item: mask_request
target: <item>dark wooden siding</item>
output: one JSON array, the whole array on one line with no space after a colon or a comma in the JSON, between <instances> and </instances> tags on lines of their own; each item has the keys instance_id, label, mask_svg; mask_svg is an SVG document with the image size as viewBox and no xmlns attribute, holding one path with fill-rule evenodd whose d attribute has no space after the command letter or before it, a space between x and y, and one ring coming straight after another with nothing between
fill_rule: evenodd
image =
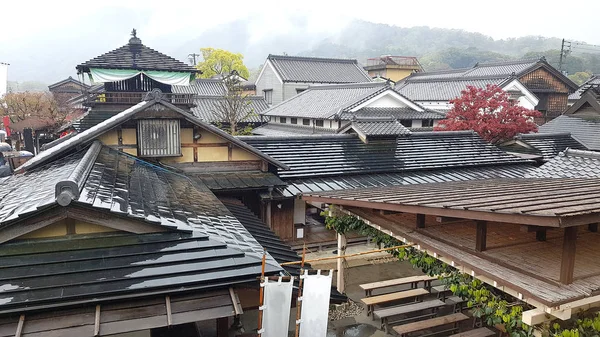
<instances>
[{"instance_id":1,"label":"dark wooden siding","mask_svg":"<svg viewBox=\"0 0 600 337\"><path fill-rule=\"evenodd\" d=\"M556 76L544 68L539 68L521 77L520 80L528 89L538 96L540 101L536 109L543 113L546 121L551 119L559 115L567 109L568 96L570 92L570 88Z\"/></svg>"},{"instance_id":2,"label":"dark wooden siding","mask_svg":"<svg viewBox=\"0 0 600 337\"><path fill-rule=\"evenodd\" d=\"M294 209L294 199L287 199L289 200L275 201L272 204L272 223L271 221L272 230L283 240L294 240L294 225L293 221ZM280 203L281 208L277 207Z\"/></svg>"}]
</instances>

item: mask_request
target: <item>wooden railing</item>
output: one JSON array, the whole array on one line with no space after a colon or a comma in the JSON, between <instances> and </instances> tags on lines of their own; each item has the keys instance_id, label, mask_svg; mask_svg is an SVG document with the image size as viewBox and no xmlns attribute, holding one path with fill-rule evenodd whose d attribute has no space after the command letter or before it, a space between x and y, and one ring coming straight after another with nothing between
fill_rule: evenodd
<instances>
[{"instance_id":1,"label":"wooden railing","mask_svg":"<svg viewBox=\"0 0 600 337\"><path fill-rule=\"evenodd\" d=\"M105 92L99 93L89 94L85 100L85 105L110 104L134 105L142 101L146 96L147 92ZM164 93L163 94L165 100L173 104L192 105L194 104L194 94Z\"/></svg>"}]
</instances>

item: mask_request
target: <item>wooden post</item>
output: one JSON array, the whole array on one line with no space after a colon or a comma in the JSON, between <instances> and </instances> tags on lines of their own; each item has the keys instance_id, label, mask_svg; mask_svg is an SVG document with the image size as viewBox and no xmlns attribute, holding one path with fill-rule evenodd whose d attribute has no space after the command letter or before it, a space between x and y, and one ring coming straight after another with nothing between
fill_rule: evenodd
<instances>
[{"instance_id":1,"label":"wooden post","mask_svg":"<svg viewBox=\"0 0 600 337\"><path fill-rule=\"evenodd\" d=\"M591 232L598 232L598 223L593 223L595 224L589 224L588 226L588 230Z\"/></svg>"},{"instance_id":2,"label":"wooden post","mask_svg":"<svg viewBox=\"0 0 600 337\"><path fill-rule=\"evenodd\" d=\"M23 329L24 322L25 316L26 315L22 314L19 319L17 327L15 334L15 337L21 337Z\"/></svg>"},{"instance_id":3,"label":"wooden post","mask_svg":"<svg viewBox=\"0 0 600 337\"><path fill-rule=\"evenodd\" d=\"M99 336L100 332L100 319L101 307L98 303L98 305L96 305L95 314L95 321L94 332L94 336Z\"/></svg>"},{"instance_id":4,"label":"wooden post","mask_svg":"<svg viewBox=\"0 0 600 337\"><path fill-rule=\"evenodd\" d=\"M229 324L228 317L220 317L222 318L217 318L216 322L217 326L217 337L228 337Z\"/></svg>"},{"instance_id":5,"label":"wooden post","mask_svg":"<svg viewBox=\"0 0 600 337\"><path fill-rule=\"evenodd\" d=\"M476 221L476 250L480 252L485 251L486 249L487 226L487 221Z\"/></svg>"},{"instance_id":6,"label":"wooden post","mask_svg":"<svg viewBox=\"0 0 600 337\"><path fill-rule=\"evenodd\" d=\"M541 229L536 231L536 240L539 241L546 241L546 237L547 231L546 229Z\"/></svg>"},{"instance_id":7,"label":"wooden post","mask_svg":"<svg viewBox=\"0 0 600 337\"><path fill-rule=\"evenodd\" d=\"M344 276L345 272L344 267L344 263L345 259L341 257L345 255L347 242L345 234L338 234L338 242L337 253L338 257L337 262L337 290L341 293L345 293L345 287Z\"/></svg>"},{"instance_id":8,"label":"wooden post","mask_svg":"<svg viewBox=\"0 0 600 337\"><path fill-rule=\"evenodd\" d=\"M296 314L296 322L295 337L299 337L300 320L302 303L301 302L303 282L304 268L306 250L306 246L304 244L303 248L301 264L300 275L298 289L298 296L296 306L297 313Z\"/></svg>"},{"instance_id":9,"label":"wooden post","mask_svg":"<svg viewBox=\"0 0 600 337\"><path fill-rule=\"evenodd\" d=\"M419 228L425 228L425 215L423 214L417 214L417 220L416 227Z\"/></svg>"},{"instance_id":10,"label":"wooden post","mask_svg":"<svg viewBox=\"0 0 600 337\"><path fill-rule=\"evenodd\" d=\"M575 262L576 244L577 234L577 227L573 226L574 227L568 227L564 229L563 245L561 266L560 273L560 282L564 284L568 284L572 283L573 279L574 270Z\"/></svg>"},{"instance_id":11,"label":"wooden post","mask_svg":"<svg viewBox=\"0 0 600 337\"><path fill-rule=\"evenodd\" d=\"M263 253L261 269L260 285L259 298L258 324L257 330L259 331L258 336L262 336L261 329L262 331L263 325L262 327L263 315L263 309L261 308L264 304L264 285L265 279L264 272L265 274L266 254L266 248Z\"/></svg>"},{"instance_id":12,"label":"wooden post","mask_svg":"<svg viewBox=\"0 0 600 337\"><path fill-rule=\"evenodd\" d=\"M273 201L269 200L266 205L266 225L270 228L268 229L273 229L272 224L272 212L271 208L272 206L272 202Z\"/></svg>"}]
</instances>

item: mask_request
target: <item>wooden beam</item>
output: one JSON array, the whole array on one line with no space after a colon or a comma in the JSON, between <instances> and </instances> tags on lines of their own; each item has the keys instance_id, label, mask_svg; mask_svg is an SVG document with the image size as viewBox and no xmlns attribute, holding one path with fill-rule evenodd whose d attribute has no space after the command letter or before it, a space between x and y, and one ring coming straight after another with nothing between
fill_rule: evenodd
<instances>
[{"instance_id":1,"label":"wooden beam","mask_svg":"<svg viewBox=\"0 0 600 337\"><path fill-rule=\"evenodd\" d=\"M568 284L572 283L573 279L574 270L575 264L576 242L577 236L577 227L569 227L564 229L562 256L560 275L560 282L564 284Z\"/></svg>"},{"instance_id":2,"label":"wooden beam","mask_svg":"<svg viewBox=\"0 0 600 337\"><path fill-rule=\"evenodd\" d=\"M593 223L595 224L589 224L588 226L588 230L591 232L598 232L598 223Z\"/></svg>"},{"instance_id":3,"label":"wooden beam","mask_svg":"<svg viewBox=\"0 0 600 337\"><path fill-rule=\"evenodd\" d=\"M170 296L166 295L168 296L165 296L166 307L167 317L167 326L171 326L172 324L172 318L171 305Z\"/></svg>"},{"instance_id":4,"label":"wooden beam","mask_svg":"<svg viewBox=\"0 0 600 337\"><path fill-rule=\"evenodd\" d=\"M142 220L131 219L106 211L100 211L90 207L70 206L66 208L67 216L74 219L122 231L139 234L162 232L169 230L166 227L156 224L147 223Z\"/></svg>"},{"instance_id":5,"label":"wooden beam","mask_svg":"<svg viewBox=\"0 0 600 337\"><path fill-rule=\"evenodd\" d=\"M212 147L227 147L231 144L229 143L199 143L193 142L195 143L183 143L182 142L181 147L188 148L186 147L193 148Z\"/></svg>"},{"instance_id":6,"label":"wooden beam","mask_svg":"<svg viewBox=\"0 0 600 337\"><path fill-rule=\"evenodd\" d=\"M587 224L600 221L600 214L594 214L561 218L554 216L543 216L520 214L515 214L457 209L429 207L425 206L396 204L390 203L373 202L358 200L344 199L319 196L303 195L302 199L311 203L322 203L343 206L357 207L362 208L387 210L413 214L420 214L451 217L474 220L480 220L518 224L522 224L547 227L563 227Z\"/></svg>"},{"instance_id":7,"label":"wooden beam","mask_svg":"<svg viewBox=\"0 0 600 337\"><path fill-rule=\"evenodd\" d=\"M425 214L417 214L416 217L416 227L419 228L425 228Z\"/></svg>"},{"instance_id":8,"label":"wooden beam","mask_svg":"<svg viewBox=\"0 0 600 337\"><path fill-rule=\"evenodd\" d=\"M0 230L0 244L6 242L47 226L64 219L67 217L65 210L65 208L58 206L36 215L24 218Z\"/></svg>"},{"instance_id":9,"label":"wooden beam","mask_svg":"<svg viewBox=\"0 0 600 337\"><path fill-rule=\"evenodd\" d=\"M15 334L15 337L21 337L23 329L24 322L25 316L23 313L22 316L21 314L19 320Z\"/></svg>"},{"instance_id":10,"label":"wooden beam","mask_svg":"<svg viewBox=\"0 0 600 337\"><path fill-rule=\"evenodd\" d=\"M476 221L476 250L480 252L484 251L486 250L487 240L487 222L485 221Z\"/></svg>"},{"instance_id":11,"label":"wooden beam","mask_svg":"<svg viewBox=\"0 0 600 337\"><path fill-rule=\"evenodd\" d=\"M230 287L229 289L229 293L234 307L235 315L239 315L243 314L243 310L239 302L239 299L233 288Z\"/></svg>"},{"instance_id":12,"label":"wooden beam","mask_svg":"<svg viewBox=\"0 0 600 337\"><path fill-rule=\"evenodd\" d=\"M228 317L223 317L221 318L217 318L216 322L217 324L217 337L228 337L229 324L228 323Z\"/></svg>"},{"instance_id":13,"label":"wooden beam","mask_svg":"<svg viewBox=\"0 0 600 337\"><path fill-rule=\"evenodd\" d=\"M73 219L67 218L66 220L65 218L66 226L66 231L67 235L71 235L76 234L76 227L75 220Z\"/></svg>"},{"instance_id":14,"label":"wooden beam","mask_svg":"<svg viewBox=\"0 0 600 337\"><path fill-rule=\"evenodd\" d=\"M536 231L536 240L539 241L546 241L547 234L547 230L545 229L541 229Z\"/></svg>"},{"instance_id":15,"label":"wooden beam","mask_svg":"<svg viewBox=\"0 0 600 337\"><path fill-rule=\"evenodd\" d=\"M98 304L95 309L95 319L94 332L94 336L99 336L100 330L100 318L101 306Z\"/></svg>"}]
</instances>

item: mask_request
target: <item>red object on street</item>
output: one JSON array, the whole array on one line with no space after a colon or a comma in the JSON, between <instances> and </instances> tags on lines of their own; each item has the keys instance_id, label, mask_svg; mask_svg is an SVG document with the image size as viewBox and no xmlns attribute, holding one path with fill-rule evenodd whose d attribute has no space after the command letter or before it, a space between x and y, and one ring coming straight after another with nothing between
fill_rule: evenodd
<instances>
[{"instance_id":1,"label":"red object on street","mask_svg":"<svg viewBox=\"0 0 600 337\"><path fill-rule=\"evenodd\" d=\"M10 119L9 116L4 116L3 118L3 122L5 129L7 138L11 136L10 126L9 128L10 123Z\"/></svg>"}]
</instances>

